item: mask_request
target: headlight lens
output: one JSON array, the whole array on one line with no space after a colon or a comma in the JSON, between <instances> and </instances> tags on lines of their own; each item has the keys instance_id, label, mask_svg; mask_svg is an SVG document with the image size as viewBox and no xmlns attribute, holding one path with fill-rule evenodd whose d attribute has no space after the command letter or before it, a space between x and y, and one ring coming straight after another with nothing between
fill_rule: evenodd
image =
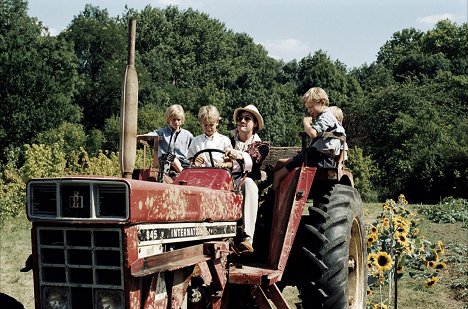
<instances>
[{"instance_id":1,"label":"headlight lens","mask_svg":"<svg viewBox=\"0 0 468 309\"><path fill-rule=\"evenodd\" d=\"M44 287L44 308L49 309L67 309L71 308L69 291L67 288L51 287Z\"/></svg>"},{"instance_id":2,"label":"headlight lens","mask_svg":"<svg viewBox=\"0 0 468 309\"><path fill-rule=\"evenodd\" d=\"M96 293L96 309L124 309L124 301L123 292L121 291L101 290L97 290Z\"/></svg>"}]
</instances>

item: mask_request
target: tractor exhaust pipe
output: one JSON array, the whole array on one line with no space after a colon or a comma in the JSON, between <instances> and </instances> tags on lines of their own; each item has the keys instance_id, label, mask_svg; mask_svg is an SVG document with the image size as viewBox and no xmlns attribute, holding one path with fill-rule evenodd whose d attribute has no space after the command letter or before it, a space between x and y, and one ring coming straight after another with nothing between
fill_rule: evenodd
<instances>
[{"instance_id":1,"label":"tractor exhaust pipe","mask_svg":"<svg viewBox=\"0 0 468 309\"><path fill-rule=\"evenodd\" d=\"M137 131L138 97L138 82L137 73L135 67L135 54L136 32L136 20L132 19L129 23L128 44L128 55L126 68L122 88L122 92L120 118L120 145L119 160L122 176L125 178L132 178L132 174L134 169L136 157Z\"/></svg>"}]
</instances>

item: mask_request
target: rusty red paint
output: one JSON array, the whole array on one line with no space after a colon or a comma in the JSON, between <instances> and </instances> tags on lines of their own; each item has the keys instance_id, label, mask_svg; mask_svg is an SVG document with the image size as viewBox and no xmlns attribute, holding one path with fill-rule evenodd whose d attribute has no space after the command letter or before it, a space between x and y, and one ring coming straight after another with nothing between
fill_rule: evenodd
<instances>
[{"instance_id":1,"label":"rusty red paint","mask_svg":"<svg viewBox=\"0 0 468 309\"><path fill-rule=\"evenodd\" d=\"M152 276L151 281L150 288L144 301L144 309L166 309L168 302L168 298L165 281L164 277L161 273L157 273Z\"/></svg>"},{"instance_id":2,"label":"rusty red paint","mask_svg":"<svg viewBox=\"0 0 468 309\"><path fill-rule=\"evenodd\" d=\"M282 272L277 270L243 265L240 269L234 266L230 266L229 271L229 283L235 284L264 285L269 285L277 282L281 279Z\"/></svg>"},{"instance_id":3,"label":"rusty red paint","mask_svg":"<svg viewBox=\"0 0 468 309\"><path fill-rule=\"evenodd\" d=\"M316 168L308 168L302 167L294 194L294 199L292 204L289 218L285 218L287 226L284 239L282 242L281 254L279 259L277 269L284 270L291 251L298 227L302 217L304 207L316 172Z\"/></svg>"},{"instance_id":4,"label":"rusty red paint","mask_svg":"<svg viewBox=\"0 0 468 309\"><path fill-rule=\"evenodd\" d=\"M210 188L185 185L165 184L141 181L129 181L130 187L130 221L134 223L147 222L145 223L168 222L192 222L215 221L234 221L240 219L242 215L242 194L224 190L214 190Z\"/></svg>"},{"instance_id":5,"label":"rusty red paint","mask_svg":"<svg viewBox=\"0 0 468 309\"><path fill-rule=\"evenodd\" d=\"M141 292L140 287L141 283L139 278L135 278L129 277L127 276L128 280L125 280L126 284L126 289L129 291L128 298L129 309L138 309L142 307L140 305L141 301Z\"/></svg>"}]
</instances>

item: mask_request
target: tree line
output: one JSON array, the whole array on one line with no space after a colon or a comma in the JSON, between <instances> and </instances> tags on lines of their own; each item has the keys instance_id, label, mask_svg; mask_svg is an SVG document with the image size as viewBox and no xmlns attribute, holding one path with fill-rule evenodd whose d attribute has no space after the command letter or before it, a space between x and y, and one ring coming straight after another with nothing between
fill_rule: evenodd
<instances>
[{"instance_id":1,"label":"tree line","mask_svg":"<svg viewBox=\"0 0 468 309\"><path fill-rule=\"evenodd\" d=\"M139 81L139 133L145 133L164 125L163 113L170 104L179 103L187 110L186 128L197 134L202 133L195 118L201 105L214 104L222 113L221 131L225 134L232 125L232 113L235 108L255 103L265 119L265 127L260 136L275 146L292 146L300 143L297 133L302 129L301 120L305 113L300 98L309 87L320 86L330 95L331 104L343 108L350 152L349 165L366 200L376 200L404 193L411 202L434 202L446 196L468 198L468 57L468 27L466 23L459 25L448 20L438 22L433 29L424 32L411 28L396 32L380 49L375 61L357 68L347 68L341 61L331 59L324 51L320 50L301 59L285 62L271 58L265 49L245 33L234 33L221 22L193 9L181 10L173 6L161 9L148 6L140 11L126 9L121 16L111 17L106 9L87 5L58 36L51 36L41 21L27 15L28 2L24 0L3 0L0 5L0 99L2 106L0 121L0 185L5 186L12 180L4 175L14 160L17 170L25 164L25 145L59 145L65 154L83 150L91 156L118 151L120 91L127 53L127 25L130 18L137 19L136 62Z\"/></svg>"}]
</instances>

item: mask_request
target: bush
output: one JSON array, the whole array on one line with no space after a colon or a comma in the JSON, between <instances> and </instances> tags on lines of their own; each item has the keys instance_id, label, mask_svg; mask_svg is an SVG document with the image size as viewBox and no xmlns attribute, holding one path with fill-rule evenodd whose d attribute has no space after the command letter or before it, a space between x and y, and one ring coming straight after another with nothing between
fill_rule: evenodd
<instances>
[{"instance_id":1,"label":"bush","mask_svg":"<svg viewBox=\"0 0 468 309\"><path fill-rule=\"evenodd\" d=\"M468 227L468 201L460 198L458 199L451 197L446 197L437 205L429 205L419 206L418 212L424 215L433 222L438 223L447 223L462 222L464 223L464 227Z\"/></svg>"},{"instance_id":2,"label":"bush","mask_svg":"<svg viewBox=\"0 0 468 309\"><path fill-rule=\"evenodd\" d=\"M363 200L367 202L373 202L377 201L377 194L372 184L372 180L377 177L378 173L378 169L375 163L369 156L365 156L362 149L356 146L349 150L349 158L345 165L350 169L353 174L354 182L355 187L360 193Z\"/></svg>"},{"instance_id":3,"label":"bush","mask_svg":"<svg viewBox=\"0 0 468 309\"><path fill-rule=\"evenodd\" d=\"M0 192L2 197L0 200L0 223L3 223L6 218L11 217L16 217L20 212L24 210L26 202L26 182L33 178L40 178L61 177L65 175L89 175L112 176L120 176L120 171L118 154L111 152L104 152L100 151L96 156L89 156L84 148L72 151L68 155L68 162L62 147L58 142L51 145L38 144L24 145L24 164L20 167L19 158L21 152L19 148L9 149L5 150L6 158L6 163L1 167ZM137 160L141 162L142 152L140 151Z\"/></svg>"},{"instance_id":4,"label":"bush","mask_svg":"<svg viewBox=\"0 0 468 309\"><path fill-rule=\"evenodd\" d=\"M0 225L2 226L5 219L9 217L14 217L20 213L24 209L25 201L25 183L18 173L18 164L20 149L18 148L9 148L5 150L6 164L1 167L0 190L0 212Z\"/></svg>"}]
</instances>

